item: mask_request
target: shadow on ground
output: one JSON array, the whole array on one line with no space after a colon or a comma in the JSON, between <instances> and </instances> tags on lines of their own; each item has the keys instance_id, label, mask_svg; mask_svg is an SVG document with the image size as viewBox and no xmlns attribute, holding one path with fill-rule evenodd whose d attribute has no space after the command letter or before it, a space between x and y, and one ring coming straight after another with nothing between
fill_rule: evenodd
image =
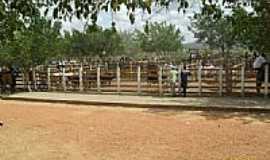
<instances>
[{"instance_id":1,"label":"shadow on ground","mask_svg":"<svg viewBox=\"0 0 270 160\"><path fill-rule=\"evenodd\" d=\"M189 97L185 99L186 98L172 99L166 101L177 103L183 103L200 106L213 106L232 107L250 107L252 108L257 106L258 107L269 107L270 101L270 99L266 99L262 97L264 96L257 96L253 97L209 97L193 98Z\"/></svg>"},{"instance_id":2,"label":"shadow on ground","mask_svg":"<svg viewBox=\"0 0 270 160\"><path fill-rule=\"evenodd\" d=\"M145 112L159 115L164 116L180 116L188 113L191 116L198 116L202 117L207 120L214 120L235 119L239 120L244 124L248 124L256 122L269 123L270 123L270 113L260 112L243 112L223 111L189 111L181 109L173 108L168 109L156 108L150 108L145 111Z\"/></svg>"}]
</instances>

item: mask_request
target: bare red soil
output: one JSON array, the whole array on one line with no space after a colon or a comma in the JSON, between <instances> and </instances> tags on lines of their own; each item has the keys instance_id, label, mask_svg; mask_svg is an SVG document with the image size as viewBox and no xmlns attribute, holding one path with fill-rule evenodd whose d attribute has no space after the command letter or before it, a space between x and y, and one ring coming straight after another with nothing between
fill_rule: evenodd
<instances>
[{"instance_id":1,"label":"bare red soil","mask_svg":"<svg viewBox=\"0 0 270 160\"><path fill-rule=\"evenodd\" d=\"M82 106L60 104L40 103L32 103L9 101L0 101L0 119L5 124L0 129L0 159L7 160L101 160L216 160L270 160L270 115L266 114L207 112L188 112L176 110L148 109L138 109L134 108Z\"/></svg>"}]
</instances>

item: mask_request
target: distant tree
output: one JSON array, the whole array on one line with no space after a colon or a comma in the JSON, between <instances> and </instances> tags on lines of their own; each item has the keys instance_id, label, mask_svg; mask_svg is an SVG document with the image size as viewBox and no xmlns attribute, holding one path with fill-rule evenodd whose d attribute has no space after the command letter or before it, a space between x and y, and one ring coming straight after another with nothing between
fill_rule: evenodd
<instances>
[{"instance_id":1,"label":"distant tree","mask_svg":"<svg viewBox=\"0 0 270 160\"><path fill-rule=\"evenodd\" d=\"M100 56L101 57L108 56L112 56L120 54L123 51L122 40L119 34L112 28L110 29L106 29L99 32L95 32L93 33L87 34L87 37L89 41L89 43L92 49L91 50L92 53Z\"/></svg>"},{"instance_id":2,"label":"distant tree","mask_svg":"<svg viewBox=\"0 0 270 160\"><path fill-rule=\"evenodd\" d=\"M229 57L232 49L236 46L239 45L239 39L237 34L234 34L235 28L231 17L224 14L222 10L219 7L219 11L215 12L219 14L215 14L211 15L200 14L194 15L195 19L192 24L193 28L193 32L194 32L198 41L209 45L211 47L210 48L219 50L224 58L224 65L226 73L226 86L227 92L231 92L232 90L231 74Z\"/></svg>"},{"instance_id":3,"label":"distant tree","mask_svg":"<svg viewBox=\"0 0 270 160\"><path fill-rule=\"evenodd\" d=\"M151 7L154 3L156 6L168 8L171 4L177 6L178 10L185 12L185 9L190 6L189 0L145 0L123 1L113 0L109 1L105 0L96 1L76 0L2 0L0 3L0 43L4 43L14 38L15 32L23 29L31 23L33 15L34 16L41 11L41 7L45 15L51 14L54 19L58 19L71 20L75 16L80 19L91 19L93 23L97 21L100 11L111 11L116 12L120 10L122 6L126 6L131 23L134 23L135 19L134 12L138 8L151 14ZM270 44L270 32L268 28L270 27L270 6L268 0L223 0L222 5L228 8L231 8L237 6L253 6L257 24L260 26L260 31L257 37L262 37L257 41L262 51L270 51L269 42ZM220 12L214 8L222 1L204 0L200 0L197 2L202 4L202 13L206 15L219 13Z\"/></svg>"},{"instance_id":4,"label":"distant tree","mask_svg":"<svg viewBox=\"0 0 270 160\"><path fill-rule=\"evenodd\" d=\"M122 54L126 56L131 57L137 59L135 58L140 58L142 56L142 52L143 52L139 45L139 44L134 37L135 37L135 36L134 32L123 32L119 33L121 37L123 45L123 50Z\"/></svg>"},{"instance_id":5,"label":"distant tree","mask_svg":"<svg viewBox=\"0 0 270 160\"><path fill-rule=\"evenodd\" d=\"M18 31L14 34L14 38L1 46L1 50L0 54L4 59L4 63L11 65L15 65L25 70L29 70L29 68L46 63L51 57L57 55L57 44L59 44L60 36L60 32L61 24L57 22L53 23L45 18L43 17L36 16L32 22L29 27L25 28L24 30ZM3 57L7 54L6 58Z\"/></svg>"},{"instance_id":6,"label":"distant tree","mask_svg":"<svg viewBox=\"0 0 270 160\"><path fill-rule=\"evenodd\" d=\"M182 42L183 38L179 29L176 29L176 25L168 24L164 22L160 23L155 22L155 23L146 24L143 31L137 30L135 32L135 38L141 48L146 52L154 52L158 54L159 55L165 56L171 54L169 53L174 53L182 49Z\"/></svg>"},{"instance_id":7,"label":"distant tree","mask_svg":"<svg viewBox=\"0 0 270 160\"><path fill-rule=\"evenodd\" d=\"M102 28L95 25L89 25L84 32L81 32L74 30L71 35L69 35L71 50L70 55L74 57L80 57L99 56L99 57L106 56L112 56L116 54L121 53L123 50L123 45L121 37L113 27L109 29L102 29Z\"/></svg>"}]
</instances>

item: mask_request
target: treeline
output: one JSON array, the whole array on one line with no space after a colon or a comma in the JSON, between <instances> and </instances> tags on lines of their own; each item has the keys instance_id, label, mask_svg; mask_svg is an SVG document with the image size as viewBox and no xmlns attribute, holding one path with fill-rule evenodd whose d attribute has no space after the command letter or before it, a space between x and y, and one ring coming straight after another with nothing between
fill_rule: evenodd
<instances>
[{"instance_id":1,"label":"treeline","mask_svg":"<svg viewBox=\"0 0 270 160\"><path fill-rule=\"evenodd\" d=\"M61 23L58 21L64 13L65 9L69 10L66 14L69 17L70 8L71 1L64 1L68 4L59 3L54 11L55 15L51 21L40 13L40 6L35 3L28 3L22 1L15 3L17 1L8 1L0 4L2 8L0 15L0 65L14 65L21 68L27 68L34 67L41 64L47 64L53 60L59 60L67 58L80 59L87 57L93 58L96 57L115 57L120 56L137 57L154 54L156 56L171 57L175 59L182 56L185 56L182 45L183 37L180 31L173 25L164 22L158 23L147 23L142 31L138 30L131 33L125 33L117 31L114 22L110 28L102 28L96 25L97 14L91 18L93 24L85 27L82 32L74 30L70 32L62 31ZM212 49L217 50L225 57L231 57L235 48L244 48L251 51L270 53L269 10L269 5L263 1L249 5L253 10L246 10L246 3L229 3L219 4L212 2L204 3L201 12L195 14L190 30L194 32L199 42L206 44ZM78 15L85 14L89 16L88 12L83 10L77 5L74 9ZM224 8L230 8L230 14L224 12ZM76 1L78 4L87 3L84 1ZM88 7L95 5L91 3L84 6ZM48 9L51 6L42 6ZM112 4L117 3L112 0ZM60 1L52 1L55 3ZM71 19L73 14L70 14ZM79 16L76 18L83 18Z\"/></svg>"},{"instance_id":2,"label":"treeline","mask_svg":"<svg viewBox=\"0 0 270 160\"><path fill-rule=\"evenodd\" d=\"M36 16L31 22L29 26L27 26L20 30L17 30L12 39L1 43L0 54L0 64L8 66L12 65L18 68L28 69L43 64L47 64L51 61L66 59L75 59L83 60L83 58L98 58L124 56L137 58L143 56L142 53L155 53L155 56L172 54L172 56L182 56L182 42L183 38L180 31L174 25L166 24L165 22L161 23L155 23L147 24L142 31L138 30L131 33L125 32L118 32L114 24L109 28L105 29L95 24L87 26L83 31L74 30L70 32L66 31L62 31L62 26L60 22L56 21L54 22L42 16Z\"/></svg>"}]
</instances>

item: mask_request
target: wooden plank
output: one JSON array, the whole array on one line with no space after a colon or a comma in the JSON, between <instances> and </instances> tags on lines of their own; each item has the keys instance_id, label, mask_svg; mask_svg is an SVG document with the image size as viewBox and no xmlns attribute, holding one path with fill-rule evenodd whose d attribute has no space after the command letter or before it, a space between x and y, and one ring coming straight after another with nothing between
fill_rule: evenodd
<instances>
[{"instance_id":1,"label":"wooden plank","mask_svg":"<svg viewBox=\"0 0 270 160\"><path fill-rule=\"evenodd\" d=\"M142 66L138 65L137 72L137 92L139 96L141 93L141 67Z\"/></svg>"},{"instance_id":2,"label":"wooden plank","mask_svg":"<svg viewBox=\"0 0 270 160\"><path fill-rule=\"evenodd\" d=\"M67 90L66 85L66 80L65 71L65 67L63 67L62 70L62 86L64 91L66 91Z\"/></svg>"},{"instance_id":3,"label":"wooden plank","mask_svg":"<svg viewBox=\"0 0 270 160\"><path fill-rule=\"evenodd\" d=\"M97 73L97 92L100 93L101 91L101 87L100 74L100 67L98 64Z\"/></svg>"},{"instance_id":4,"label":"wooden plank","mask_svg":"<svg viewBox=\"0 0 270 160\"><path fill-rule=\"evenodd\" d=\"M219 73L219 96L222 96L223 94L223 69L221 66L218 73Z\"/></svg>"},{"instance_id":5,"label":"wooden plank","mask_svg":"<svg viewBox=\"0 0 270 160\"><path fill-rule=\"evenodd\" d=\"M182 69L182 65L179 65L178 68L178 93L181 94L181 75Z\"/></svg>"},{"instance_id":6,"label":"wooden plank","mask_svg":"<svg viewBox=\"0 0 270 160\"><path fill-rule=\"evenodd\" d=\"M36 72L35 68L32 68L32 74L34 85L34 89L36 92L37 88L37 85Z\"/></svg>"},{"instance_id":7,"label":"wooden plank","mask_svg":"<svg viewBox=\"0 0 270 160\"><path fill-rule=\"evenodd\" d=\"M120 67L118 63L117 68L117 92L120 93L121 91L121 90L120 86L121 88L120 84L121 79L120 75L121 77L120 72Z\"/></svg>"},{"instance_id":8,"label":"wooden plank","mask_svg":"<svg viewBox=\"0 0 270 160\"><path fill-rule=\"evenodd\" d=\"M244 97L245 95L245 65L242 65L241 70L241 96Z\"/></svg>"},{"instance_id":9,"label":"wooden plank","mask_svg":"<svg viewBox=\"0 0 270 160\"><path fill-rule=\"evenodd\" d=\"M159 90L159 95L162 96L163 94L163 90L162 77L162 71L163 69L161 65L159 68L158 76Z\"/></svg>"},{"instance_id":10,"label":"wooden plank","mask_svg":"<svg viewBox=\"0 0 270 160\"><path fill-rule=\"evenodd\" d=\"M265 80L264 84L265 82L264 87L265 87L264 90L264 97L267 98L268 98L269 90L269 64L268 64L266 65L265 66L265 73L264 82Z\"/></svg>"},{"instance_id":11,"label":"wooden plank","mask_svg":"<svg viewBox=\"0 0 270 160\"><path fill-rule=\"evenodd\" d=\"M50 78L51 74L51 70L49 66L47 69L47 82L49 92L51 89L51 76Z\"/></svg>"},{"instance_id":12,"label":"wooden plank","mask_svg":"<svg viewBox=\"0 0 270 160\"><path fill-rule=\"evenodd\" d=\"M83 92L84 88L83 83L83 67L81 64L79 71L79 86L80 92Z\"/></svg>"},{"instance_id":13,"label":"wooden plank","mask_svg":"<svg viewBox=\"0 0 270 160\"><path fill-rule=\"evenodd\" d=\"M198 70L198 93L200 97L202 94L202 67L203 66L199 65Z\"/></svg>"}]
</instances>

